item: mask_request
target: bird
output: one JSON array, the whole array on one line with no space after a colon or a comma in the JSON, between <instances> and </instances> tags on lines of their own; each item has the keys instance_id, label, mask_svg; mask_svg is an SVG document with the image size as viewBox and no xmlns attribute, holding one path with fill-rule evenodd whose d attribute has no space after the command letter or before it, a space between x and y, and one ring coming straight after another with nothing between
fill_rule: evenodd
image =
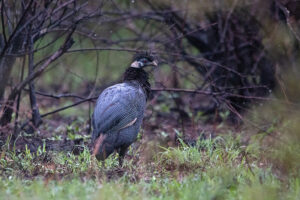
<instances>
[{"instance_id":1,"label":"bird","mask_svg":"<svg viewBox=\"0 0 300 200\"><path fill-rule=\"evenodd\" d=\"M93 128L92 137L93 154L98 160L102 161L115 151L117 151L119 155L119 166L123 166L123 160L128 148L136 139L141 126L147 101L150 97L151 93L151 86L149 82L149 74L143 69L149 66L158 67L158 62L152 54L148 53L138 53L133 58L132 62L124 73L122 82L111 86L102 91L97 100L95 108L92 117L92 124Z\"/></svg>"}]
</instances>

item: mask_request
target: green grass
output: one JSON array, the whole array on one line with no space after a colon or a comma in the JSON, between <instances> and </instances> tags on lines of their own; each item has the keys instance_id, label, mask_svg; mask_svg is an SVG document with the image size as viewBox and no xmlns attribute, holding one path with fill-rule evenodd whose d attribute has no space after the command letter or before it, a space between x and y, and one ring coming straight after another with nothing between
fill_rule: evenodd
<instances>
[{"instance_id":1,"label":"green grass","mask_svg":"<svg viewBox=\"0 0 300 200\"><path fill-rule=\"evenodd\" d=\"M27 150L21 153L15 153L13 149L2 148L0 164L0 199L133 199L253 199L257 200L274 199L300 199L300 178L296 176L290 176L284 180L272 170L272 164L265 163L261 164L259 145L253 141L251 145L244 145L239 138L228 135L215 138L198 141L196 145L192 147L182 143L177 147L161 148L149 158L144 160L148 152L143 150L142 145L138 148L128 151L131 159L127 158L122 169L118 168L117 155L112 155L103 163L96 161L90 154L87 148L79 155L75 155L69 152L47 152L44 147L40 147L38 151L34 153Z\"/></svg>"}]
</instances>

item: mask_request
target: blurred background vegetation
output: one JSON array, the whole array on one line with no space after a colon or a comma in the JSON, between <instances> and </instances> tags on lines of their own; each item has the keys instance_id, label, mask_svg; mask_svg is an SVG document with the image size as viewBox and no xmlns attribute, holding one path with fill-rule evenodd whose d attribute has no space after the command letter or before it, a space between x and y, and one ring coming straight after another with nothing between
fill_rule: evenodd
<instances>
[{"instance_id":1,"label":"blurred background vegetation","mask_svg":"<svg viewBox=\"0 0 300 200\"><path fill-rule=\"evenodd\" d=\"M134 161L154 159L159 152L163 152L155 169L163 174L162 169L178 171L177 178L181 176L178 170L183 168L193 172L200 168L207 173L202 180L211 181L212 185L207 185L192 179L201 188L219 186L218 194L208 194L207 199L222 199L225 190L231 187L222 187L224 181L231 185L234 191L249 199L258 198L263 189L255 188L258 181L270 195L263 199L277 199L276 193L283 191L289 193L293 197L284 196L283 199L299 197L300 155L300 115L299 111L300 91L299 79L300 75L300 1L296 0L225 0L186 0L180 1L168 0L164 1L154 0L99 0L95 1L65 0L2 0L0 4L1 10L0 45L0 141L2 166L13 171L25 172L35 176L33 171L27 169L31 162L36 164L41 161L27 158L31 152L39 152L44 145L45 150L40 154L50 151L65 151L79 154L86 153L91 129L90 120L95 101L102 90L110 85L121 81L123 72L128 66L134 54L146 51L156 55L160 64L158 68L150 72L154 97L150 99L138 145L133 147L139 153L131 155ZM217 138L227 134L237 143L238 153L229 150L223 160L225 169L209 173L209 169L214 167L214 160L205 168L207 161L201 160L203 156L226 150L230 142L220 147L218 140L209 142L208 138ZM236 167L234 163L249 170L243 173L255 174L252 187L239 184L249 179L230 180L230 175L239 176L227 168ZM164 197L172 198L170 194L145 183L140 190L150 187L150 193L157 191ZM23 159L27 159L27 163L20 163L26 170L13 167L9 160L19 163ZM222 183L212 179L214 173L221 174L223 170L229 173L221 176ZM66 167L66 174L73 170L77 173L88 172L88 167L80 170ZM132 162L127 164L127 172L133 176L139 173L130 171ZM11 174L4 167L0 167L3 177ZM178 190L176 181L167 186ZM187 191L176 195L180 196L195 190L182 188ZM103 185L109 192L115 185ZM233 158L229 167L225 161L228 157ZM199 143L200 139L206 141L208 146ZM53 160L55 166L60 166L59 162ZM127 187L123 185L118 190L122 191ZM284 190L280 184L289 185ZM47 171L42 170L36 174L43 174ZM104 172L110 173L109 169L105 167ZM217 147L207 147L217 143ZM186 184L194 184L188 179ZM127 198L133 194L129 191ZM260 180L264 177L266 182Z\"/></svg>"}]
</instances>

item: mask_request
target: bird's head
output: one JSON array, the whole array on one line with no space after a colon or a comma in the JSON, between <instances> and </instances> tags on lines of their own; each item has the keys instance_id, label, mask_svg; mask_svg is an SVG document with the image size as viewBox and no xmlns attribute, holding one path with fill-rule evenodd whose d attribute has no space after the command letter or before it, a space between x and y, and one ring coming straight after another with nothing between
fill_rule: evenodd
<instances>
[{"instance_id":1,"label":"bird's head","mask_svg":"<svg viewBox=\"0 0 300 200\"><path fill-rule=\"evenodd\" d=\"M133 62L131 63L130 67L137 68L143 68L147 66L157 66L158 64L157 60L155 59L153 55L147 54L136 54L138 55L134 56Z\"/></svg>"}]
</instances>

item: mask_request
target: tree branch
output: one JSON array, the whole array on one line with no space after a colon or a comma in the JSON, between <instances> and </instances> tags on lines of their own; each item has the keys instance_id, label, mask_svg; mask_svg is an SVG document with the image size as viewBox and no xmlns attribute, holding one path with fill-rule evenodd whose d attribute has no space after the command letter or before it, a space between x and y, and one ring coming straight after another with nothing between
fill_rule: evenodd
<instances>
[{"instance_id":1,"label":"tree branch","mask_svg":"<svg viewBox=\"0 0 300 200\"><path fill-rule=\"evenodd\" d=\"M39 110L36 99L35 92L35 88L34 83L35 82L31 81L29 83L29 93L30 101L32 112L32 120L34 127L38 127L42 122L42 120L40 115ZM34 55L32 52L30 55L29 53L28 66L29 70L28 71L28 76L29 76L33 73L34 67ZM33 39L30 33L29 36L29 44L28 42L29 47L30 48L28 48L30 52L33 50Z\"/></svg>"},{"instance_id":2,"label":"tree branch","mask_svg":"<svg viewBox=\"0 0 300 200\"><path fill-rule=\"evenodd\" d=\"M10 94L6 103L3 109L3 113L0 120L0 126L3 126L10 122L11 120L13 109L13 105L16 97L23 88L32 81L43 73L46 68L53 62L59 58L61 56L72 46L74 42L72 38L71 37L76 27L74 27L73 30L68 35L63 45L39 67L39 69L30 74L27 78L16 86Z\"/></svg>"}]
</instances>

